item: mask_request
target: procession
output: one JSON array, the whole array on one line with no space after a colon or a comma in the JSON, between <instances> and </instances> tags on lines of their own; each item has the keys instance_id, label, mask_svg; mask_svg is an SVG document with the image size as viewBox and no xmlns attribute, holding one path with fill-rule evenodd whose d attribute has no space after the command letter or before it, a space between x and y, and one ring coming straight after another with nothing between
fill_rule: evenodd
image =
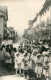
<instances>
[{"instance_id":1,"label":"procession","mask_svg":"<svg viewBox=\"0 0 51 80\"><path fill-rule=\"evenodd\" d=\"M14 48L12 44L5 46L6 45L2 45L0 49L1 51L1 59L0 57L2 65L0 66L4 66L6 69L6 70L10 72L11 71L15 71L15 75L18 76L24 77L24 78L29 80L30 79L36 79L37 80L38 79L43 80L41 79L45 80L49 79L47 80L51 79L51 47L48 46L50 45L46 42L43 43L44 42L39 43L39 47L38 44L35 43L34 45L36 46L31 50L32 46L30 49L28 45L28 49L27 46L28 44L23 46L23 43L20 43L19 48L18 46L18 50L15 46ZM40 46L41 44L41 48Z\"/></svg>"},{"instance_id":2,"label":"procession","mask_svg":"<svg viewBox=\"0 0 51 80\"><path fill-rule=\"evenodd\" d=\"M22 1L18 0L12 1L13 0L7 1L9 2L2 0L4 1L0 1L0 80L22 80L20 79L25 80L51 80L51 0L26 0Z\"/></svg>"}]
</instances>

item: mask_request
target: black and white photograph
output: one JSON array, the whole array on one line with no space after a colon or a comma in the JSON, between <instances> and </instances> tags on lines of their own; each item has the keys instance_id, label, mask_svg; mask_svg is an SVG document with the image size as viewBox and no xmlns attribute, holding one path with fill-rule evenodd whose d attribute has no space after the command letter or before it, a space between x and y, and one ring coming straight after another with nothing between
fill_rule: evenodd
<instances>
[{"instance_id":1,"label":"black and white photograph","mask_svg":"<svg viewBox=\"0 0 51 80\"><path fill-rule=\"evenodd\" d=\"M0 0L0 80L51 80L51 0Z\"/></svg>"}]
</instances>

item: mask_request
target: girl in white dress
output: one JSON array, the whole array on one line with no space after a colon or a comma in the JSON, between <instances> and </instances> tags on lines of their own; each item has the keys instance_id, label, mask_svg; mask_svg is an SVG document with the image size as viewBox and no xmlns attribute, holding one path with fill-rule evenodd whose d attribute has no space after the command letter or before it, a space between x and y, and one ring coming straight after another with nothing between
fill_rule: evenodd
<instances>
[{"instance_id":1,"label":"girl in white dress","mask_svg":"<svg viewBox=\"0 0 51 80\"><path fill-rule=\"evenodd\" d=\"M23 64L24 55L25 54L21 53L21 60L22 58L21 63L21 76L24 76L24 62Z\"/></svg>"},{"instance_id":2,"label":"girl in white dress","mask_svg":"<svg viewBox=\"0 0 51 80\"><path fill-rule=\"evenodd\" d=\"M36 68L37 56L36 56L38 52L35 48L35 51L34 49L31 55L31 57L32 69L35 73L36 72L35 69Z\"/></svg>"},{"instance_id":3,"label":"girl in white dress","mask_svg":"<svg viewBox=\"0 0 51 80\"><path fill-rule=\"evenodd\" d=\"M22 58L20 54L22 53L18 52L15 54L15 64L16 74L17 76L17 72L19 68L19 73L21 76L21 66Z\"/></svg>"},{"instance_id":4,"label":"girl in white dress","mask_svg":"<svg viewBox=\"0 0 51 80\"><path fill-rule=\"evenodd\" d=\"M16 75L19 73L17 73L18 71L18 64L17 63L18 53L16 51L15 56L15 63Z\"/></svg>"}]
</instances>

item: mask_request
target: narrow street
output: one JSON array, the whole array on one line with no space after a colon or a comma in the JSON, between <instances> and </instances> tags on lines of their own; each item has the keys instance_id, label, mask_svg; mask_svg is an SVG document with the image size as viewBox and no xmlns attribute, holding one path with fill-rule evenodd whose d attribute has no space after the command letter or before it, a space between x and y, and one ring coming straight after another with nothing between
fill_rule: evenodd
<instances>
[{"instance_id":1,"label":"narrow street","mask_svg":"<svg viewBox=\"0 0 51 80\"><path fill-rule=\"evenodd\" d=\"M0 80L51 80L51 0L0 0Z\"/></svg>"}]
</instances>

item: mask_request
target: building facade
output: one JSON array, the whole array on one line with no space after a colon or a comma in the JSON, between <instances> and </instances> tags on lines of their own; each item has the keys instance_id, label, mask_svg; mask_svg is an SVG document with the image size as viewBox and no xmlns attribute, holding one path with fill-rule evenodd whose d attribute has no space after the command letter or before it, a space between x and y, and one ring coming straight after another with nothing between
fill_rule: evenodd
<instances>
[{"instance_id":1,"label":"building facade","mask_svg":"<svg viewBox=\"0 0 51 80\"><path fill-rule=\"evenodd\" d=\"M3 40L3 38L6 38L7 34L7 24L8 16L7 7L5 6L0 6L0 34Z\"/></svg>"},{"instance_id":2,"label":"building facade","mask_svg":"<svg viewBox=\"0 0 51 80\"><path fill-rule=\"evenodd\" d=\"M32 21L33 21L33 26L35 30L35 28L39 29L40 32L40 28L41 29L45 31L47 28L49 31L49 36L48 36L51 40L51 0L45 0L45 2L41 10L40 11ZM46 34L45 37L46 38L47 38Z\"/></svg>"},{"instance_id":3,"label":"building facade","mask_svg":"<svg viewBox=\"0 0 51 80\"><path fill-rule=\"evenodd\" d=\"M15 31L13 27L8 27L8 31L7 32L9 40L10 39L14 39L15 37Z\"/></svg>"},{"instance_id":4,"label":"building facade","mask_svg":"<svg viewBox=\"0 0 51 80\"><path fill-rule=\"evenodd\" d=\"M43 7L39 13L40 15L41 21L44 21L46 23L49 21L50 24L51 16L51 0L46 0L43 6Z\"/></svg>"}]
</instances>

